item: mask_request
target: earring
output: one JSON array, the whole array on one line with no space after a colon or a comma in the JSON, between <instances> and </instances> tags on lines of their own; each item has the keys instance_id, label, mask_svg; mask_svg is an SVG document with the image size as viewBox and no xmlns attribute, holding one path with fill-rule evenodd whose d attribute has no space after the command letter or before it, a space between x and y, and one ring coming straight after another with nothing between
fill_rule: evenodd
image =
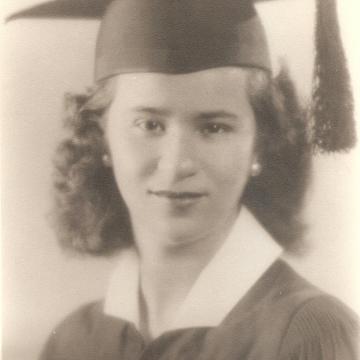
<instances>
[{"instance_id":1,"label":"earring","mask_svg":"<svg viewBox=\"0 0 360 360\"><path fill-rule=\"evenodd\" d=\"M111 167L111 163L110 156L107 154L103 154L102 159L102 161L105 167Z\"/></svg>"},{"instance_id":2,"label":"earring","mask_svg":"<svg viewBox=\"0 0 360 360\"><path fill-rule=\"evenodd\" d=\"M260 163L258 162L254 162L251 166L250 172L252 177L256 177L257 176L261 173L262 169L262 167Z\"/></svg>"}]
</instances>

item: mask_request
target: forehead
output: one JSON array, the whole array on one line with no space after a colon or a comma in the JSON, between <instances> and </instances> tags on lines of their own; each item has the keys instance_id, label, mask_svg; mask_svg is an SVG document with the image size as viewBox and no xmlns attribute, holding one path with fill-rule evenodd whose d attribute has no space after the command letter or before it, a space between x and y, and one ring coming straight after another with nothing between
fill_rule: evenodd
<instances>
[{"instance_id":1,"label":"forehead","mask_svg":"<svg viewBox=\"0 0 360 360\"><path fill-rule=\"evenodd\" d=\"M204 106L228 106L247 101L247 86L248 72L242 68L230 67L228 68L216 68L184 74L142 73L117 75L115 79L115 93L114 104L134 106L139 105L144 105L144 101L149 105L172 105L176 106L181 105L194 108Z\"/></svg>"}]
</instances>

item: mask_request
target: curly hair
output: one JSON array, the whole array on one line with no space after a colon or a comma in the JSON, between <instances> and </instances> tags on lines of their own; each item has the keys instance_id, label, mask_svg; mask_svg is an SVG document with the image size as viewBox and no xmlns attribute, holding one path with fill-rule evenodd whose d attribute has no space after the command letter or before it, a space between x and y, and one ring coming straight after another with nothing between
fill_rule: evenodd
<instances>
[{"instance_id":1,"label":"curly hair","mask_svg":"<svg viewBox=\"0 0 360 360\"><path fill-rule=\"evenodd\" d=\"M243 195L242 200L267 230L282 247L289 252L295 252L302 249L304 232L306 228L301 215L304 200L310 179L312 159L312 149L309 139L309 130L307 118L307 111L301 106L293 82L284 66L277 77L268 81L266 87L250 86L253 90L250 97L258 126L261 163L263 167L260 176L250 178Z\"/></svg>"},{"instance_id":2,"label":"curly hair","mask_svg":"<svg viewBox=\"0 0 360 360\"><path fill-rule=\"evenodd\" d=\"M132 244L133 238L128 210L117 186L112 168L104 165L103 156L106 152L106 145L101 124L111 103L114 92L114 79L108 79L90 88L86 94L69 94L65 96L65 126L69 132L56 151L54 162L55 170L54 179L55 201L53 215L53 222L60 244L65 248L95 255L111 254ZM308 181L311 160L310 147L307 140L307 130L304 112L300 106L293 84L285 69L274 79L261 70L248 69L248 91L258 126L258 143L263 170L260 175L249 180L240 202L245 203L267 230L283 248L289 251L296 249L301 240L304 228L300 214Z\"/></svg>"}]
</instances>

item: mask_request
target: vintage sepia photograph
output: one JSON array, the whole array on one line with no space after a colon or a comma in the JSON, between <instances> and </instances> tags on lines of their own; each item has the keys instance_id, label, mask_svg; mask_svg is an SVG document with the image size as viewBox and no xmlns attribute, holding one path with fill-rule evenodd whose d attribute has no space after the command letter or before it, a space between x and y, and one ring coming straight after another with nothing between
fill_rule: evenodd
<instances>
[{"instance_id":1,"label":"vintage sepia photograph","mask_svg":"<svg viewBox=\"0 0 360 360\"><path fill-rule=\"evenodd\" d=\"M354 0L2 0L1 11L1 218L2 280L2 360L360 360L360 177L359 122L360 87L359 4Z\"/></svg>"}]
</instances>

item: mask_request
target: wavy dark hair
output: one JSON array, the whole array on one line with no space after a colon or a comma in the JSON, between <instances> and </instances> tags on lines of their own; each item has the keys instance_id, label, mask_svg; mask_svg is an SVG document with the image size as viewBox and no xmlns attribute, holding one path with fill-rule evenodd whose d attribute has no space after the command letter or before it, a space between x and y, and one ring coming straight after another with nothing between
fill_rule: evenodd
<instances>
[{"instance_id":1,"label":"wavy dark hair","mask_svg":"<svg viewBox=\"0 0 360 360\"><path fill-rule=\"evenodd\" d=\"M64 120L68 133L57 149L54 161L55 170L54 179L55 201L52 219L61 245L65 248L78 250L79 252L100 255L110 254L132 244L133 238L128 210L117 186L112 169L104 164L103 159L106 149L102 123L106 117L106 113L114 94L114 79L108 79L89 89L86 94L69 94L65 96L65 113ZM275 79L260 70L248 69L248 90L258 127L258 144L260 151L260 158L263 168L260 175L249 180L241 200L254 214L267 230L284 249L291 251L298 248L304 228L300 215L309 177L311 155L307 137L307 129L305 114L300 105L292 81L284 68Z\"/></svg>"}]
</instances>

